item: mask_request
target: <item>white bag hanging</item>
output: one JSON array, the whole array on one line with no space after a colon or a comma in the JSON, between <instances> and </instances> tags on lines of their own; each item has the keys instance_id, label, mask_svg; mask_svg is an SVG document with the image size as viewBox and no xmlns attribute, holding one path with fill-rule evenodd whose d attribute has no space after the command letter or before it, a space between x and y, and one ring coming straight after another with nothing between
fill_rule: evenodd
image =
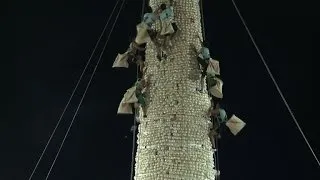
<instances>
[{"instance_id":1,"label":"white bag hanging","mask_svg":"<svg viewBox=\"0 0 320 180\"><path fill-rule=\"evenodd\" d=\"M135 42L139 45L150 42L151 40L150 36L149 35L147 29L148 31L148 27L147 24L143 23L141 23L136 26L137 32L136 39L135 37Z\"/></svg>"},{"instance_id":2,"label":"white bag hanging","mask_svg":"<svg viewBox=\"0 0 320 180\"><path fill-rule=\"evenodd\" d=\"M246 124L246 123L241 120L241 119L234 115L232 115L232 116L226 123L226 125L230 130L232 134L236 135L243 129Z\"/></svg>"},{"instance_id":3,"label":"white bag hanging","mask_svg":"<svg viewBox=\"0 0 320 180\"><path fill-rule=\"evenodd\" d=\"M165 20L161 21L161 30L160 35L166 35L173 34L175 32L170 20Z\"/></svg>"},{"instance_id":4,"label":"white bag hanging","mask_svg":"<svg viewBox=\"0 0 320 180\"><path fill-rule=\"evenodd\" d=\"M123 54L118 54L114 62L112 67L115 68L124 67L122 68L127 68L129 67L128 58L128 54L127 52Z\"/></svg>"},{"instance_id":5,"label":"white bag hanging","mask_svg":"<svg viewBox=\"0 0 320 180\"><path fill-rule=\"evenodd\" d=\"M118 108L117 114L133 114L133 112L132 107L130 103L124 103L124 97L120 103L119 107Z\"/></svg>"},{"instance_id":6,"label":"white bag hanging","mask_svg":"<svg viewBox=\"0 0 320 180\"><path fill-rule=\"evenodd\" d=\"M135 94L136 90L136 86L132 86L134 87L129 88L124 95L124 103L137 103L138 101L138 100L136 96L136 92Z\"/></svg>"},{"instance_id":7,"label":"white bag hanging","mask_svg":"<svg viewBox=\"0 0 320 180\"><path fill-rule=\"evenodd\" d=\"M206 71L208 74L212 74L213 76L218 75L220 75L220 70L219 61L215 60L210 58L208 66Z\"/></svg>"},{"instance_id":8,"label":"white bag hanging","mask_svg":"<svg viewBox=\"0 0 320 180\"><path fill-rule=\"evenodd\" d=\"M210 88L209 91L213 96L219 98L223 98L223 91L222 93L223 81L221 79L217 78L215 78L217 82L216 85Z\"/></svg>"}]
</instances>

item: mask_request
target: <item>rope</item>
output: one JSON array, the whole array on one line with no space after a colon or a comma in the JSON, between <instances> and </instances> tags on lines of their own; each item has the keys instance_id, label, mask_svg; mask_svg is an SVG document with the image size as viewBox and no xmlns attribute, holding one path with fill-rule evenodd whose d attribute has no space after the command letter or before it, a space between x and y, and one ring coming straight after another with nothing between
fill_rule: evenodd
<instances>
[{"instance_id":1,"label":"rope","mask_svg":"<svg viewBox=\"0 0 320 180\"><path fill-rule=\"evenodd\" d=\"M215 147L216 151L212 154L214 155L215 169L217 172L218 174L220 170L219 169L219 159L218 155L219 157L218 150L219 152L218 144L218 140L217 138L219 137L216 137L214 141L215 141L214 144L215 142ZM199 0L201 1L200 3L201 13L202 29L203 39L203 43L206 39L206 33L204 21L204 15L203 0ZM216 175L217 180L221 179L220 178L220 174Z\"/></svg>"},{"instance_id":2,"label":"rope","mask_svg":"<svg viewBox=\"0 0 320 180\"><path fill-rule=\"evenodd\" d=\"M135 148L136 136L137 120L136 118L138 114L137 110L135 110L135 114L133 120L133 122L134 126L133 124L134 129L133 129L132 146L132 151L131 164L131 168L130 179L133 180L134 174L134 166L135 160L134 162L135 154ZM139 67L137 64L136 77L136 81L138 81L139 77Z\"/></svg>"},{"instance_id":3,"label":"rope","mask_svg":"<svg viewBox=\"0 0 320 180\"><path fill-rule=\"evenodd\" d=\"M64 115L79 85L87 68L90 63L93 56L100 42L103 35L104 34L114 12L120 0L117 0L116 4L115 4L110 16L107 22L104 27L102 32L91 54L79 78L67 103L65 106L63 111L59 118L59 119L52 133L51 134L49 139L46 144L44 149L41 154L29 178L29 180L31 180L32 179L34 174L37 169L39 164L42 159L45 152L46 152L47 148L51 141Z\"/></svg>"},{"instance_id":4,"label":"rope","mask_svg":"<svg viewBox=\"0 0 320 180\"><path fill-rule=\"evenodd\" d=\"M134 127L132 141L132 149L131 166L130 179L133 180L134 180L134 172L135 156L135 148L136 144L137 124L137 119L136 119L138 115L138 111L136 110L135 109L135 113L133 121L134 121L133 125ZM145 0L142 0L141 15L141 19L143 19L145 8L145 4L146 4ZM139 79L139 66L137 63L136 70L136 81L140 80Z\"/></svg>"},{"instance_id":5,"label":"rope","mask_svg":"<svg viewBox=\"0 0 320 180\"><path fill-rule=\"evenodd\" d=\"M141 17L142 19L144 14L146 1L144 0L142 0L142 6L141 10L142 8L141 13Z\"/></svg>"},{"instance_id":6,"label":"rope","mask_svg":"<svg viewBox=\"0 0 320 180\"><path fill-rule=\"evenodd\" d=\"M219 161L219 157L218 148L219 150L218 141L218 137L216 137L214 141L215 141L215 146L216 150L215 155L216 153L215 158L216 165L215 163L216 168L215 168L217 172L215 172L219 174L216 175L216 179L219 180L220 178L220 172Z\"/></svg>"},{"instance_id":7,"label":"rope","mask_svg":"<svg viewBox=\"0 0 320 180\"><path fill-rule=\"evenodd\" d=\"M74 122L75 118L77 115L80 107L82 103L90 85L92 81L93 77L94 76L98 66L101 60L101 58L105 50L109 40L114 28L119 16L124 4L125 0L123 0L123 1L118 12L115 20L110 31L106 42L103 48L101 53L100 54L99 58L95 66L89 81L83 94L79 104L74 115L66 133L61 144L53 162L47 175L45 180L47 180L48 179L54 165L60 153L66 139Z\"/></svg>"},{"instance_id":8,"label":"rope","mask_svg":"<svg viewBox=\"0 0 320 180\"><path fill-rule=\"evenodd\" d=\"M310 150L318 164L320 167L320 163L313 149L309 143L296 118L294 114L284 96L279 86L274 77L265 60L253 37L249 29L246 24L246 23L239 10L235 2L232 0L232 2L242 22L245 27L248 34L249 34L250 38L254 45L264 65L274 84L278 92L281 97L291 116L300 132Z\"/></svg>"},{"instance_id":9,"label":"rope","mask_svg":"<svg viewBox=\"0 0 320 180\"><path fill-rule=\"evenodd\" d=\"M203 42L205 41L206 37L206 32L204 22L204 13L203 4L203 0L201 0L200 6L201 10L201 14L202 26Z\"/></svg>"},{"instance_id":10,"label":"rope","mask_svg":"<svg viewBox=\"0 0 320 180\"><path fill-rule=\"evenodd\" d=\"M134 176L134 163L135 153L135 149L136 133L137 122L136 121L137 113L135 110L134 125L133 133L132 142L132 151L131 164L131 168L130 179L133 180Z\"/></svg>"}]
</instances>

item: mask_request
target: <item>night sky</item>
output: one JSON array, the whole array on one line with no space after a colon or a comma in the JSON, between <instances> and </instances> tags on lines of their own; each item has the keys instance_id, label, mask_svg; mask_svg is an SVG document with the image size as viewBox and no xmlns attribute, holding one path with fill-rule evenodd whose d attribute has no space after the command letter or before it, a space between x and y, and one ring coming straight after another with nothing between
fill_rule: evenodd
<instances>
[{"instance_id":1,"label":"night sky","mask_svg":"<svg viewBox=\"0 0 320 180\"><path fill-rule=\"evenodd\" d=\"M4 79L2 86L2 114L0 128L0 180L23 180L28 178L55 126L106 22L116 1L112 0L24 1L12 1L4 6L1 17L5 17L0 31L4 43L1 61L9 64L1 66ZM225 127L220 144L220 156L221 180L320 180L320 170L274 86L232 4L231 0L208 0L204 2L206 32L213 58L219 59L224 83L224 107L229 114L235 114L248 124L236 138ZM117 70L110 68L118 52L124 52L135 35L135 25L139 22L141 11L141 0L128 0L119 18L106 50L72 128L49 179L56 180L130 180L131 142L132 134L130 130L133 120L133 115L116 115L117 109L125 90L130 87L135 80L135 68ZM255 0L241 1L237 0L238 5L254 37L300 124L319 158L320 154L320 138L318 113L313 111L314 84L313 70L316 50L314 37L316 33L315 12L307 2L297 3L287 0ZM107 36L105 35L80 86L39 167L32 180L44 180L47 173L91 74Z\"/></svg>"}]
</instances>

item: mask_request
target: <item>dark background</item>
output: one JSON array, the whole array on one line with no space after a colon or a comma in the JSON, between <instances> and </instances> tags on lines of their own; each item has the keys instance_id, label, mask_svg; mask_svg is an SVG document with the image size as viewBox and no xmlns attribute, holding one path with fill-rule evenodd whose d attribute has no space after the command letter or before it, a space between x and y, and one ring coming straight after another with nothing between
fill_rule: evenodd
<instances>
[{"instance_id":1,"label":"dark background","mask_svg":"<svg viewBox=\"0 0 320 180\"><path fill-rule=\"evenodd\" d=\"M2 78L2 114L0 128L0 180L17 180L28 179L34 166L58 120L68 99L114 6L116 0L39 1L31 0L4 2L1 6L1 47ZM220 146L220 167L222 171L221 180L283 180L320 179L319 168L275 88L256 51L230 0L208 0L204 2L206 31L213 57L220 60L224 85L224 103L229 114L234 113L248 124L236 138L227 130L223 131ZM125 51L135 34L135 25L139 22L141 10L141 0L127 0L95 76L64 146L50 176L49 180L128 180L130 176L131 150L131 134L130 129L134 116L116 116L116 110L124 92L135 80L135 67L125 70L116 70L111 67L117 53ZM236 1L256 41L307 137L318 156L320 151L319 132L319 119L313 105L315 79L313 75L313 70L316 50L314 37L316 33L316 16L314 6L307 1L298 2L286 0ZM57 132L33 179L38 180L44 179L78 103L97 60L97 53ZM104 35L102 43L107 40Z\"/></svg>"}]
</instances>

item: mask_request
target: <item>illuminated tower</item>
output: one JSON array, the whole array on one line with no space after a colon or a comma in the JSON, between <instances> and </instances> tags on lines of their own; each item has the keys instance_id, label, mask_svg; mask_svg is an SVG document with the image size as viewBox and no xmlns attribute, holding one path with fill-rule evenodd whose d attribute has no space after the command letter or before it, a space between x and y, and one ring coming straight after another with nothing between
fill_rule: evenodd
<instances>
[{"instance_id":1,"label":"illuminated tower","mask_svg":"<svg viewBox=\"0 0 320 180\"><path fill-rule=\"evenodd\" d=\"M215 175L213 155L213 149L208 134L210 126L210 120L207 114L208 110L211 106L210 99L206 91L202 93L196 90L200 85L201 74L197 60L197 51L201 48L202 36L200 7L199 6L199 0L173 0L174 15L174 19L179 29L172 41L172 48L167 52L167 59L160 61L157 58L156 45L151 42L147 44L145 65L146 67L145 77L149 80L149 85L147 89L147 117L143 118L140 112L140 123L138 127L138 146L135 159L135 180L167 180L171 179L188 180L211 180L215 179ZM170 3L166 0L150 0L149 3L154 12L162 3ZM155 23L155 28L159 31L159 23Z\"/></svg>"}]
</instances>

